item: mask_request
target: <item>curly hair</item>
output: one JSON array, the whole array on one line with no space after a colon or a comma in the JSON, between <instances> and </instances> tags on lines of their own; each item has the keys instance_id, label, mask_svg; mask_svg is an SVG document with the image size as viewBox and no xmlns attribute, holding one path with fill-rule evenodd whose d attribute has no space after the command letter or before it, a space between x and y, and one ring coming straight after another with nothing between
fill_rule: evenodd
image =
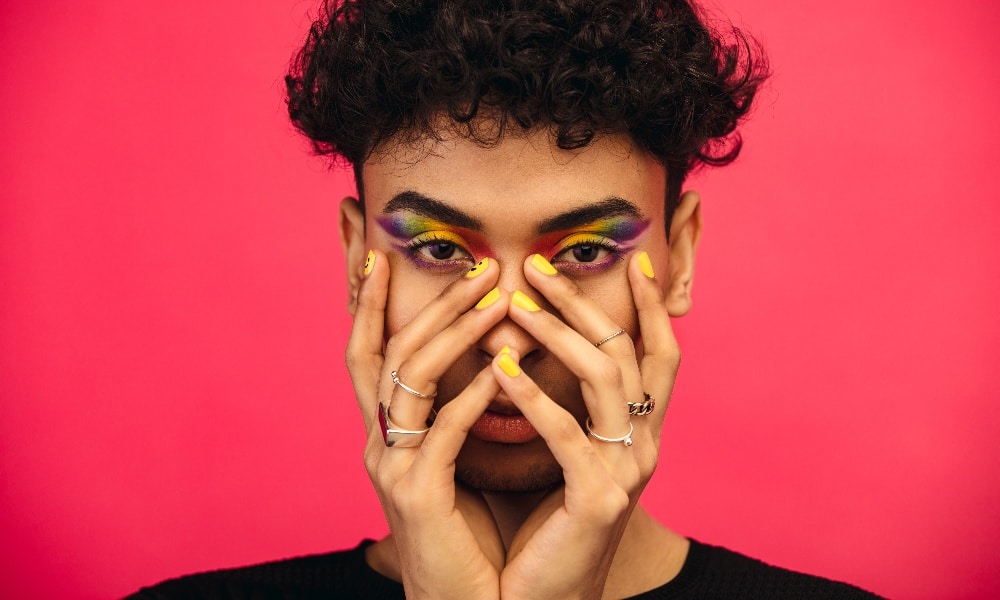
<instances>
[{"instance_id":1,"label":"curly hair","mask_svg":"<svg viewBox=\"0 0 1000 600\"><path fill-rule=\"evenodd\" d=\"M736 129L767 74L766 61L756 41L731 26L724 33L711 32L686 0L327 0L286 76L288 112L294 125L310 138L317 153L342 158L353 164L360 189L360 165L386 141L440 139L442 115L465 137L489 148L512 129L552 128L556 145L564 150L584 147L601 133L625 133L667 168L666 202L669 216L678 201L684 178L698 164L723 165L735 159L743 144ZM491 127L477 126L476 116L490 118Z\"/></svg>"}]
</instances>

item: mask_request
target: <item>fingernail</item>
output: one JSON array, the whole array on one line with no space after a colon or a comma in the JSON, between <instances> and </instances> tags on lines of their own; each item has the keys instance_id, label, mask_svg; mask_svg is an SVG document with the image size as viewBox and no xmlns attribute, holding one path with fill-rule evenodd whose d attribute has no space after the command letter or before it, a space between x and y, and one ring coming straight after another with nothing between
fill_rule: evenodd
<instances>
[{"instance_id":1,"label":"fingernail","mask_svg":"<svg viewBox=\"0 0 1000 600\"><path fill-rule=\"evenodd\" d=\"M472 278L476 277L484 272L487 268L489 264L489 257L482 259L467 272L466 277L468 278Z\"/></svg>"},{"instance_id":2,"label":"fingernail","mask_svg":"<svg viewBox=\"0 0 1000 600\"><path fill-rule=\"evenodd\" d=\"M513 304L524 310L531 312L539 311L540 307L529 297L525 294L518 290L513 293L512 298Z\"/></svg>"},{"instance_id":3,"label":"fingernail","mask_svg":"<svg viewBox=\"0 0 1000 600\"><path fill-rule=\"evenodd\" d=\"M518 365L509 354L503 354L498 361L498 365L503 372L511 378L516 377L521 373L521 371Z\"/></svg>"},{"instance_id":4,"label":"fingernail","mask_svg":"<svg viewBox=\"0 0 1000 600\"><path fill-rule=\"evenodd\" d=\"M555 275L557 271L548 260L547 260L541 255L536 253L532 257L530 263L536 270L547 275Z\"/></svg>"},{"instance_id":5,"label":"fingernail","mask_svg":"<svg viewBox=\"0 0 1000 600\"><path fill-rule=\"evenodd\" d=\"M500 295L498 288L493 288L476 304L475 309L481 309L485 308L495 303L499 299Z\"/></svg>"},{"instance_id":6,"label":"fingernail","mask_svg":"<svg viewBox=\"0 0 1000 600\"><path fill-rule=\"evenodd\" d=\"M511 352L509 345L505 345L498 351L497 355L508 354L512 353Z\"/></svg>"},{"instance_id":7,"label":"fingernail","mask_svg":"<svg viewBox=\"0 0 1000 600\"><path fill-rule=\"evenodd\" d=\"M375 262L376 257L373 251L369 249L364 266L364 275L368 275L373 270Z\"/></svg>"},{"instance_id":8,"label":"fingernail","mask_svg":"<svg viewBox=\"0 0 1000 600\"><path fill-rule=\"evenodd\" d=\"M651 279L655 276L652 264L647 252L643 251L639 256L638 260L639 266L642 272L646 277Z\"/></svg>"}]
</instances>

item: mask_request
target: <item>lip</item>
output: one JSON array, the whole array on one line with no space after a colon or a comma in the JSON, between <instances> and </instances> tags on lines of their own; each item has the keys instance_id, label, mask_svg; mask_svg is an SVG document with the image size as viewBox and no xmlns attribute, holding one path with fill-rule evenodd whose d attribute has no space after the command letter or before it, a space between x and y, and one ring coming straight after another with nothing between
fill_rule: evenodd
<instances>
[{"instance_id":1,"label":"lip","mask_svg":"<svg viewBox=\"0 0 1000 600\"><path fill-rule=\"evenodd\" d=\"M540 436L525 416L519 412L512 412L498 406L492 406L481 415L470 430L470 434L483 441L513 444L520 444L529 442ZM495 412L494 408L505 412Z\"/></svg>"}]
</instances>

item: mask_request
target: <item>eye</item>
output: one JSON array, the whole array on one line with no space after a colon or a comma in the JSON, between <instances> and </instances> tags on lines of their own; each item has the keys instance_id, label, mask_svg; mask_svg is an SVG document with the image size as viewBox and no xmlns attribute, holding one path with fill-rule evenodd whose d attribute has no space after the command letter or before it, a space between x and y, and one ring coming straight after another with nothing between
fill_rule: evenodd
<instances>
[{"instance_id":1,"label":"eye","mask_svg":"<svg viewBox=\"0 0 1000 600\"><path fill-rule=\"evenodd\" d=\"M464 242L458 236L448 232L427 232L412 239L406 246L408 253L415 259L431 263L461 261L467 261L472 259L471 254L463 246Z\"/></svg>"},{"instance_id":2,"label":"eye","mask_svg":"<svg viewBox=\"0 0 1000 600\"><path fill-rule=\"evenodd\" d=\"M597 260L602 251L607 253L607 250L601 246L590 244L582 244L572 248L571 250L573 258L578 262L587 263Z\"/></svg>"},{"instance_id":3,"label":"eye","mask_svg":"<svg viewBox=\"0 0 1000 600\"><path fill-rule=\"evenodd\" d=\"M459 250L457 246L450 242L438 242L425 245L419 250L432 258L438 260L447 260L452 258Z\"/></svg>"},{"instance_id":4,"label":"eye","mask_svg":"<svg viewBox=\"0 0 1000 600\"><path fill-rule=\"evenodd\" d=\"M620 254L618 245L608 238L591 234L576 234L564 240L553 259L555 261L572 264L585 264L602 263Z\"/></svg>"}]
</instances>

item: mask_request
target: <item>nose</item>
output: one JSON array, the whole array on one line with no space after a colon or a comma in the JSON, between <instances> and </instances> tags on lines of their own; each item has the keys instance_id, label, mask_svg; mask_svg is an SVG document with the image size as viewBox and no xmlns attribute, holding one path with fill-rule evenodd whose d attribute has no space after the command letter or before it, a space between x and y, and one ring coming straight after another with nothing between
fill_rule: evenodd
<instances>
[{"instance_id":1,"label":"nose","mask_svg":"<svg viewBox=\"0 0 1000 600\"><path fill-rule=\"evenodd\" d=\"M544 349L534 337L507 316L489 330L480 340L479 349L493 357L506 345L519 354L521 362L538 360ZM552 309L542 296L528 284L523 271L524 257L516 256L495 257L501 272L496 285L512 294L516 289L526 294L547 311Z\"/></svg>"}]
</instances>

